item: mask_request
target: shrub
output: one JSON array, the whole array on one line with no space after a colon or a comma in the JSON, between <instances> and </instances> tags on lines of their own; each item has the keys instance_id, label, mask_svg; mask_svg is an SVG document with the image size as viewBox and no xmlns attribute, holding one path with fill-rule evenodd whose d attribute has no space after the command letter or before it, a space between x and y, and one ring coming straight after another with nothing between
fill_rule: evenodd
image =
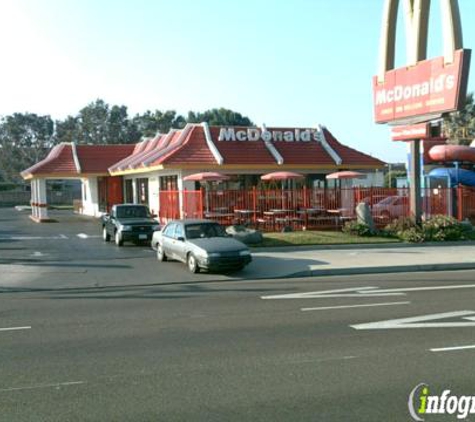
<instances>
[{"instance_id":1,"label":"shrub","mask_svg":"<svg viewBox=\"0 0 475 422\"><path fill-rule=\"evenodd\" d=\"M473 230L471 225L459 222L453 217L442 215L437 215L424 222L422 226L428 240L437 241L450 241L466 239L470 237L470 232Z\"/></svg>"},{"instance_id":2,"label":"shrub","mask_svg":"<svg viewBox=\"0 0 475 422\"><path fill-rule=\"evenodd\" d=\"M461 223L452 217L443 215L436 215L423 222L421 226L416 225L411 218L401 218L392 222L383 231L386 235L399 238L404 241L408 242L417 243L425 241L450 241L463 240L473 238L473 227L468 223Z\"/></svg>"},{"instance_id":3,"label":"shrub","mask_svg":"<svg viewBox=\"0 0 475 422\"><path fill-rule=\"evenodd\" d=\"M412 243L419 243L424 241L428 239L425 238L425 234L422 228L415 226L416 227L412 227L400 232L398 236L401 240Z\"/></svg>"},{"instance_id":4,"label":"shrub","mask_svg":"<svg viewBox=\"0 0 475 422\"><path fill-rule=\"evenodd\" d=\"M342 226L342 231L347 234L359 236L371 236L375 234L376 233L373 233L368 225L363 223L360 223L354 220L345 223L343 227Z\"/></svg>"},{"instance_id":5,"label":"shrub","mask_svg":"<svg viewBox=\"0 0 475 422\"><path fill-rule=\"evenodd\" d=\"M382 233L390 237L394 237L401 238L402 234L406 231L417 228L417 226L411 218L407 217L401 217L394 220L383 229Z\"/></svg>"}]
</instances>

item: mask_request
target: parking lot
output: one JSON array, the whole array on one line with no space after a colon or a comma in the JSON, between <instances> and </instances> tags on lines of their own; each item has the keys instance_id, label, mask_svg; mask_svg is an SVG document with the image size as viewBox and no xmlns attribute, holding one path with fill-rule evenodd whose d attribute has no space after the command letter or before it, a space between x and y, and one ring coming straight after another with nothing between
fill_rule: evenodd
<instances>
[{"instance_id":1,"label":"parking lot","mask_svg":"<svg viewBox=\"0 0 475 422\"><path fill-rule=\"evenodd\" d=\"M253 261L241 271L229 273L207 273L191 274L181 262L158 262L155 252L146 244L137 246L132 243L126 243L121 247L115 246L113 242L103 242L101 224L97 218L82 216L69 211L51 211L50 215L56 222L37 224L30 219L28 210L19 211L14 208L0 208L0 288L51 289L85 287L99 287L185 283L287 277L316 266L328 267L328 263L317 256L321 254L301 252L302 257L283 251L257 250L252 252Z\"/></svg>"},{"instance_id":2,"label":"parking lot","mask_svg":"<svg viewBox=\"0 0 475 422\"><path fill-rule=\"evenodd\" d=\"M5 287L27 287L50 288L123 285L185 282L194 281L212 281L244 278L257 271L250 268L231 274L190 274L184 265L178 262L159 263L153 250L147 245L138 246L128 242L122 247L117 247L112 243L107 243L102 240L100 221L94 218L77 215L69 211L51 211L51 216L57 222L38 224L29 219L29 211L18 211L12 208L0 208L0 263L3 270L0 274L0 286Z\"/></svg>"}]
</instances>

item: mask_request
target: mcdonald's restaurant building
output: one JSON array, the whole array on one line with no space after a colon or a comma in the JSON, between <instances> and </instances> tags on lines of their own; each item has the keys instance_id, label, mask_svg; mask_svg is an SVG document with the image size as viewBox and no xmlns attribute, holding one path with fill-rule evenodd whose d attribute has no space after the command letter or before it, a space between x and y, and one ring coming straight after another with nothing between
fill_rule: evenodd
<instances>
[{"instance_id":1,"label":"mcdonald's restaurant building","mask_svg":"<svg viewBox=\"0 0 475 422\"><path fill-rule=\"evenodd\" d=\"M82 199L79 211L85 215L99 216L115 203L140 203L148 205L153 213L160 214L159 194L160 190L192 190L198 187L196 182L182 180L188 175L205 171L217 171L232 177L220 185L220 189L247 189L260 183L260 176L265 173L283 170L298 172L306 175L305 184L309 187L324 187L327 183L324 175L341 170L355 170L367 173L366 179L355 183L382 187L384 162L340 143L326 127L308 128L261 128L209 126L205 123L188 125L180 130L171 129L168 134L158 134L153 138L144 140L136 144L120 145L77 145L73 143L63 143L54 147L46 158L22 172L22 178L31 181L32 218L36 221L48 220L46 197L46 180L51 179L80 179L82 183Z\"/></svg>"}]
</instances>

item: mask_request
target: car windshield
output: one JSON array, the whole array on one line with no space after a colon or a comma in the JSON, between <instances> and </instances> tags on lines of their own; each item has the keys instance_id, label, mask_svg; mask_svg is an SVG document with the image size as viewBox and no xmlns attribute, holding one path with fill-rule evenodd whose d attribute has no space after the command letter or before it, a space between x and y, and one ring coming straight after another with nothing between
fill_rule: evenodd
<instances>
[{"instance_id":1,"label":"car windshield","mask_svg":"<svg viewBox=\"0 0 475 422\"><path fill-rule=\"evenodd\" d=\"M149 213L147 208L142 206L132 206L128 207L118 207L117 210L117 217L120 218L145 218L149 217Z\"/></svg>"},{"instance_id":2,"label":"car windshield","mask_svg":"<svg viewBox=\"0 0 475 422\"><path fill-rule=\"evenodd\" d=\"M226 237L226 233L223 227L218 224L208 223L204 223L200 224L192 224L186 225L185 230L187 239L207 238L216 237Z\"/></svg>"}]
</instances>

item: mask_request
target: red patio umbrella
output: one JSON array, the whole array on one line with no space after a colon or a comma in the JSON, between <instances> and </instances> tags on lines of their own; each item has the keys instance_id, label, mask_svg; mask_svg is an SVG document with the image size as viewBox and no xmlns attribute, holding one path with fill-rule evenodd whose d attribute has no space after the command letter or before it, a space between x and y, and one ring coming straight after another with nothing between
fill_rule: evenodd
<instances>
[{"instance_id":1,"label":"red patio umbrella","mask_svg":"<svg viewBox=\"0 0 475 422\"><path fill-rule=\"evenodd\" d=\"M197 173L189 175L183 178L184 181L197 181L202 182L217 181L221 181L228 180L231 178L230 177L221 173L217 172L199 172L201 173Z\"/></svg>"},{"instance_id":2,"label":"red patio umbrella","mask_svg":"<svg viewBox=\"0 0 475 422\"><path fill-rule=\"evenodd\" d=\"M277 171L279 172L274 172L265 174L261 176L261 180L267 181L276 180L284 180L297 179L301 179L305 177L304 175L299 173L287 171Z\"/></svg>"},{"instance_id":3,"label":"red patio umbrella","mask_svg":"<svg viewBox=\"0 0 475 422\"><path fill-rule=\"evenodd\" d=\"M261 176L261 180L268 181L284 181L301 179L305 178L305 175L299 173L288 171L280 171L276 172L273 172L265 174ZM284 189L284 185L282 182L282 209L286 209L285 203L286 201Z\"/></svg>"},{"instance_id":4,"label":"red patio umbrella","mask_svg":"<svg viewBox=\"0 0 475 422\"><path fill-rule=\"evenodd\" d=\"M206 190L205 201L206 213L209 209L208 186L208 182L217 181L222 181L229 180L231 177L218 172L201 172L199 173L192 174L183 178L184 181L193 181L204 182L206 186Z\"/></svg>"},{"instance_id":5,"label":"red patio umbrella","mask_svg":"<svg viewBox=\"0 0 475 422\"><path fill-rule=\"evenodd\" d=\"M339 171L326 175L326 179L347 179L362 178L366 177L366 174L354 171Z\"/></svg>"}]
</instances>

